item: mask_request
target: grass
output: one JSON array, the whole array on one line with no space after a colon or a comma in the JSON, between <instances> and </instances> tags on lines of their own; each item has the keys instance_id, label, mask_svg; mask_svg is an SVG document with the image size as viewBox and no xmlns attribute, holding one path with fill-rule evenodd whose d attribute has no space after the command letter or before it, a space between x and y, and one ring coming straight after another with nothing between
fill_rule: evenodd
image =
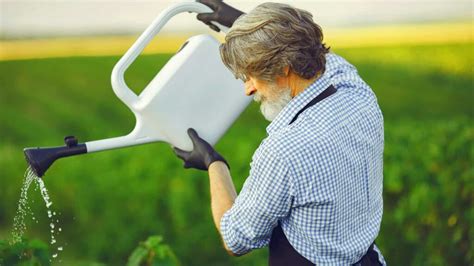
<instances>
[{"instance_id":1,"label":"grass","mask_svg":"<svg viewBox=\"0 0 474 266\"><path fill-rule=\"evenodd\" d=\"M435 199L442 202L451 197L453 203L445 208L453 213L428 212L421 221L416 213L423 213L416 204L437 202L425 185L450 180L452 174L459 177L458 182L464 182L461 176L468 176L473 170L466 162L472 161L473 121L473 43L459 43L347 48L333 48L357 67L361 75L376 93L385 118L386 130L385 214L379 244L389 261L396 265L415 264L426 259L436 266L444 263L439 257L450 257L430 244L429 235L450 236L460 234L450 229L455 215L458 227L464 230L467 219L462 213L472 213L472 207L466 206L463 194L472 195L456 187L441 194ZM109 264L122 264L139 241L156 234L162 235L184 265L261 265L266 263L266 250L255 251L250 255L235 259L228 257L223 250L210 214L208 183L205 173L191 170L185 171L166 143L153 144L58 160L44 177L55 207L60 213L63 234L57 239L65 244L65 258L69 261L103 262ZM22 152L22 147L62 145L62 137L75 134L82 142L127 134L134 126L134 116L114 95L110 86L110 72L119 57L113 56L95 57L73 57L10 61L0 62L0 207L0 238L7 238L16 209L25 163ZM229 162L236 186L239 191L248 173L251 155L265 135L266 123L258 112L258 106L252 104L231 128L217 146ZM127 73L126 79L131 88L138 94L171 55L154 54L141 56ZM30 226L27 235L47 241L48 235L45 212L38 194L32 191L33 208L41 223ZM461 237L451 245L462 253L451 253L467 261L466 240ZM439 227L429 227L430 216L440 221ZM407 183L414 172L420 183ZM427 221L426 235L417 227ZM411 165L423 156L431 159ZM450 170L450 172L435 172L437 168ZM408 215L403 210L413 210ZM412 184L414 192L407 186ZM432 191L445 191L440 188Z\"/></svg>"}]
</instances>

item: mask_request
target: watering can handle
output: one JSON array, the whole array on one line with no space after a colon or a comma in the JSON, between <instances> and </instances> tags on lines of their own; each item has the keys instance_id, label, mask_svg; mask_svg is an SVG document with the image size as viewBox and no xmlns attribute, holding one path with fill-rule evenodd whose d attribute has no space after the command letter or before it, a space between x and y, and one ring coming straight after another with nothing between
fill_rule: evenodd
<instances>
[{"instance_id":1,"label":"watering can handle","mask_svg":"<svg viewBox=\"0 0 474 266\"><path fill-rule=\"evenodd\" d=\"M126 70L140 54L147 45L170 19L174 16L180 13L186 12L205 13L209 13L213 12L208 6L194 1L187 2L184 2L173 5L164 10L140 36L136 41L122 57L114 67L111 78L112 87L115 93L129 108L133 110L133 108L138 99L138 97L126 84L124 76ZM215 24L224 32L228 32L228 28L219 24Z\"/></svg>"}]
</instances>

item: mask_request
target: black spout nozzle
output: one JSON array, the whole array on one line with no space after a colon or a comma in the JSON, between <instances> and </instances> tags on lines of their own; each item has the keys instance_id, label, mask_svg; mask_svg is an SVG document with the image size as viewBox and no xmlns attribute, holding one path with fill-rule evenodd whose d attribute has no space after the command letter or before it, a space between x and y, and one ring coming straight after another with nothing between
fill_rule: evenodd
<instances>
[{"instance_id":1,"label":"black spout nozzle","mask_svg":"<svg viewBox=\"0 0 474 266\"><path fill-rule=\"evenodd\" d=\"M66 146L56 147L50 147L42 148L38 147L34 148L25 148L24 151L25 157L27 161L37 176L41 177L54 162L56 160L60 158L65 157L87 153L87 148L85 144L79 144L76 138L72 136L68 136L64 139Z\"/></svg>"}]
</instances>

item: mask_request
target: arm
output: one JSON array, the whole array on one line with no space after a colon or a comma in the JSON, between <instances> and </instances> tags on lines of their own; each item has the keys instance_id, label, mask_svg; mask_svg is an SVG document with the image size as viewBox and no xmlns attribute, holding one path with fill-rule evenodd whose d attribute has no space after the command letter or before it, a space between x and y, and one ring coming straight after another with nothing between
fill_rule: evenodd
<instances>
[{"instance_id":1,"label":"arm","mask_svg":"<svg viewBox=\"0 0 474 266\"><path fill-rule=\"evenodd\" d=\"M175 148L176 155L184 161L184 167L209 171L211 198L211 207L214 222L222 238L226 250L232 255L237 256L245 254L254 249L261 248L269 244L273 228L278 225L278 220L288 216L292 203L292 185L290 181L291 177L287 164L278 153L268 148L258 148L251 165L250 176L247 178L238 198L228 169L227 162L204 140L200 138L194 130L190 129L188 133L192 140L194 145L193 151L188 152Z\"/></svg>"},{"instance_id":2,"label":"arm","mask_svg":"<svg viewBox=\"0 0 474 266\"><path fill-rule=\"evenodd\" d=\"M216 161L210 165L208 170L210 182L211 202L211 206L213 218L216 227L222 238L222 233L220 227L220 222L222 217L233 205L237 195L234 185L232 181L231 176L226 164L220 161ZM227 251L230 255L236 256L227 246L224 241L224 246Z\"/></svg>"}]
</instances>

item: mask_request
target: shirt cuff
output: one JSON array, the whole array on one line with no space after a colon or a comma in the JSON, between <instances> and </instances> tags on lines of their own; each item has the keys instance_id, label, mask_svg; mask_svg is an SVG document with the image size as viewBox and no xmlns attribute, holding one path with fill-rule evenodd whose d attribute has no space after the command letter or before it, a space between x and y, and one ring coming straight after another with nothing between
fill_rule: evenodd
<instances>
[{"instance_id":1,"label":"shirt cuff","mask_svg":"<svg viewBox=\"0 0 474 266\"><path fill-rule=\"evenodd\" d=\"M234 230L232 228L229 224L230 220L230 210L228 210L222 217L220 223L220 230L222 238L225 244L230 251L235 254L240 255L248 253L251 249L248 248L241 244L238 239L237 232Z\"/></svg>"}]
</instances>

